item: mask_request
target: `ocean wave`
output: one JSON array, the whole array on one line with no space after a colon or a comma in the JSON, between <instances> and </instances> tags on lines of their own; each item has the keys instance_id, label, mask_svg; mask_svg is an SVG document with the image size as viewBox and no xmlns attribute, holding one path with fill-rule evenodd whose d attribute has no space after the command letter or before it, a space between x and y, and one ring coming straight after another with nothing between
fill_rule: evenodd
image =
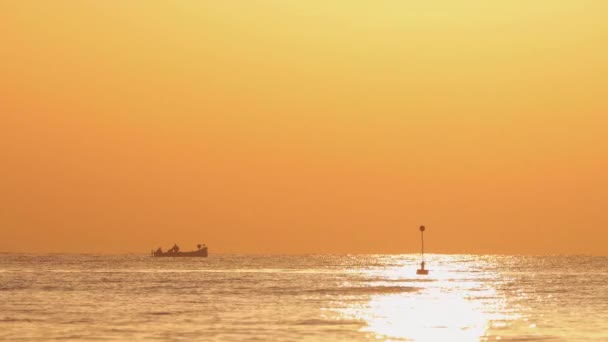
<instances>
[{"instance_id":1,"label":"ocean wave","mask_svg":"<svg viewBox=\"0 0 608 342\"><path fill-rule=\"evenodd\" d=\"M138 273L151 273L155 274L174 273L264 273L304 274L353 274L358 272L352 270L338 269L290 269L286 268L280 269L255 269L244 268L240 269L98 269L94 270L88 269L56 269L48 270L48 272L57 273L107 273L111 274ZM15 272L23 273L27 271L16 271Z\"/></svg>"},{"instance_id":2,"label":"ocean wave","mask_svg":"<svg viewBox=\"0 0 608 342\"><path fill-rule=\"evenodd\" d=\"M368 294L377 294L398 293L417 292L422 289L420 287L406 286L359 286L355 287L339 287L325 288L311 289L303 292L319 294L336 295L345 295Z\"/></svg>"},{"instance_id":3,"label":"ocean wave","mask_svg":"<svg viewBox=\"0 0 608 342\"><path fill-rule=\"evenodd\" d=\"M305 319L307 320L302 320L289 322L285 322L286 324L293 325L319 326L323 326L352 325L363 325L362 321L356 320L351 320L345 319L341 320L335 319L332 320L328 319Z\"/></svg>"},{"instance_id":4,"label":"ocean wave","mask_svg":"<svg viewBox=\"0 0 608 342\"><path fill-rule=\"evenodd\" d=\"M5 318L0 318L0 323L38 323L45 322L45 320L44 319L30 318L15 318L7 317Z\"/></svg>"},{"instance_id":5,"label":"ocean wave","mask_svg":"<svg viewBox=\"0 0 608 342\"><path fill-rule=\"evenodd\" d=\"M9 291L26 290L31 288L31 286L29 285L19 285L1 284L0 287L0 291Z\"/></svg>"},{"instance_id":6,"label":"ocean wave","mask_svg":"<svg viewBox=\"0 0 608 342\"><path fill-rule=\"evenodd\" d=\"M369 282L373 282L394 283L409 283L436 282L437 280L438 279L421 278L423 279L417 278L409 278L395 279L379 277L372 277L374 278L369 278L364 281Z\"/></svg>"}]
</instances>

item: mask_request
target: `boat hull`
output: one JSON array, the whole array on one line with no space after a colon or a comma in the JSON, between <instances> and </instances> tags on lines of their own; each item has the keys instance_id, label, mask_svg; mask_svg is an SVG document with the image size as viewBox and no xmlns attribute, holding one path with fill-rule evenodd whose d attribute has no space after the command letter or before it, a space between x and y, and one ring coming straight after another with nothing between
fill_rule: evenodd
<instances>
[{"instance_id":1,"label":"boat hull","mask_svg":"<svg viewBox=\"0 0 608 342\"><path fill-rule=\"evenodd\" d=\"M208 257L208 252L207 248L204 248L196 251L184 252L154 252L153 257Z\"/></svg>"}]
</instances>

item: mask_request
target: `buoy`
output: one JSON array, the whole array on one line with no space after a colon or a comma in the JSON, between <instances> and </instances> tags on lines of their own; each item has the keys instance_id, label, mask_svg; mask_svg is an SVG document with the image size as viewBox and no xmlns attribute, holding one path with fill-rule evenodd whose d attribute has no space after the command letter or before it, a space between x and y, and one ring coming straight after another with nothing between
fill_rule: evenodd
<instances>
[{"instance_id":1,"label":"buoy","mask_svg":"<svg viewBox=\"0 0 608 342\"><path fill-rule=\"evenodd\" d=\"M423 234L426 229L424 225L420 225L421 239L421 268L417 270L416 274L421 275L428 275L429 270L425 269L424 252L424 243Z\"/></svg>"}]
</instances>

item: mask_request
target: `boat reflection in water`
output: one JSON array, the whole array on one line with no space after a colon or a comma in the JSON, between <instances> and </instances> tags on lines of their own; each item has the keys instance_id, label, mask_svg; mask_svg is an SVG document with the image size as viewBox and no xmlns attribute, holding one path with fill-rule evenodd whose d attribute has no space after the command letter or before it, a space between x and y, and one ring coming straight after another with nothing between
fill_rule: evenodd
<instances>
[{"instance_id":1,"label":"boat reflection in water","mask_svg":"<svg viewBox=\"0 0 608 342\"><path fill-rule=\"evenodd\" d=\"M482 272L482 278L477 271L465 266L445 265L438 265L432 277L418 278L408 277L411 271L406 265L389 269L364 271L366 277L370 276L376 279L382 279L370 285L376 287L386 286L392 288L398 285L406 285L401 292L392 291L370 295L368 302L356 305L346 304L339 311L345 319L360 320L365 325L360 329L380 340L415 341L484 341L493 340L499 336L506 337L503 330L498 335L496 330L508 326L521 318L519 314L507 308L506 300L489 283L482 280L497 277L490 272ZM478 274L471 277L471 271Z\"/></svg>"},{"instance_id":2,"label":"boat reflection in water","mask_svg":"<svg viewBox=\"0 0 608 342\"><path fill-rule=\"evenodd\" d=\"M208 257L208 246L199 244L197 246L197 250L185 252L181 252L179 247L175 243L174 246L166 252L163 252L160 246L156 251L152 251L151 254L154 257Z\"/></svg>"}]
</instances>

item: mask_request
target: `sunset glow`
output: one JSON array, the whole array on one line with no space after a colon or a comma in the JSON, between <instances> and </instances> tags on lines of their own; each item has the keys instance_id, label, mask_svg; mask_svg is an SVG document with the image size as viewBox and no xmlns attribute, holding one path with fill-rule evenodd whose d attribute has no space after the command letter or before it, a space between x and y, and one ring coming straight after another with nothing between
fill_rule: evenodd
<instances>
[{"instance_id":1,"label":"sunset glow","mask_svg":"<svg viewBox=\"0 0 608 342\"><path fill-rule=\"evenodd\" d=\"M606 1L292 1L0 1L0 247L1 252L35 252L140 253L176 242L187 248L207 242L212 253L410 253L419 251L418 225L429 225L429 250L435 253L608 254L608 190L608 26ZM475 310L463 304L461 310Z\"/></svg>"}]
</instances>

